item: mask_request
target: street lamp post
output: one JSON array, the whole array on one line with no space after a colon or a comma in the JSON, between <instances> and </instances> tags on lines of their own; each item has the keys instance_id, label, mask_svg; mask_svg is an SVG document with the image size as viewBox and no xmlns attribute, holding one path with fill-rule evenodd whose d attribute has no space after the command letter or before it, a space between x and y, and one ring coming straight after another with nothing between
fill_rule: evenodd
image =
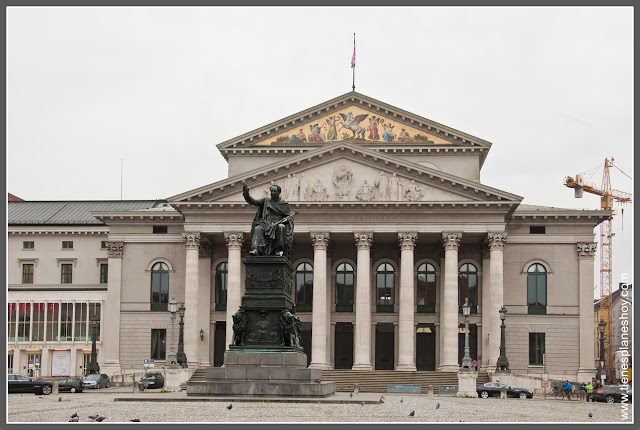
<instances>
[{"instance_id":1,"label":"street lamp post","mask_svg":"<svg viewBox=\"0 0 640 430\"><path fill-rule=\"evenodd\" d=\"M98 321L96 316L94 312L91 323L92 353L91 351L90 360L86 368L87 374L97 374L101 371L97 360L97 351L96 344L98 332Z\"/></svg>"},{"instance_id":2,"label":"street lamp post","mask_svg":"<svg viewBox=\"0 0 640 430\"><path fill-rule=\"evenodd\" d=\"M463 310L465 325L465 339L464 356L461 364L461 368L472 369L472 360L470 356L469 339L469 332L468 334L469 328L468 319L470 312L471 306L468 301L468 298L466 298L463 306Z\"/></svg>"},{"instance_id":3,"label":"street lamp post","mask_svg":"<svg viewBox=\"0 0 640 430\"><path fill-rule=\"evenodd\" d=\"M177 358L177 363L183 368L187 368L187 358L184 352L183 336L184 334L184 324L183 320L185 311L184 303L180 303L178 310L180 316L179 329L179 338Z\"/></svg>"},{"instance_id":4,"label":"street lamp post","mask_svg":"<svg viewBox=\"0 0 640 430\"><path fill-rule=\"evenodd\" d=\"M605 371L606 365L604 368L602 365L605 360L604 343L604 335L606 324L602 318L598 325L598 331L600 335L600 346L598 372L597 379L600 380L602 385L605 386L606 375L603 381L602 376L602 372Z\"/></svg>"},{"instance_id":5,"label":"street lamp post","mask_svg":"<svg viewBox=\"0 0 640 430\"><path fill-rule=\"evenodd\" d=\"M173 295L168 305L169 310L171 313L171 337L170 352L167 358L167 364L170 366L174 366L177 364L177 360L175 352L174 324L176 316L177 308L177 303Z\"/></svg>"},{"instance_id":6,"label":"street lamp post","mask_svg":"<svg viewBox=\"0 0 640 430\"><path fill-rule=\"evenodd\" d=\"M505 333L505 321L507 310L503 305L499 311L501 322L501 332L500 355L496 364L496 371L503 370L509 370L509 365L508 360L506 356Z\"/></svg>"}]
</instances>

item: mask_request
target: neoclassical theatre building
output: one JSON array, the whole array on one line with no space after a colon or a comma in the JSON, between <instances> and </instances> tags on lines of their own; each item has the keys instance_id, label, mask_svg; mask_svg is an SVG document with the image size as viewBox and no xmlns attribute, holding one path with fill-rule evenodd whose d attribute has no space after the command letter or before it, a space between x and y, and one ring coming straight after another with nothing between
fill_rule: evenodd
<instances>
[{"instance_id":1,"label":"neoclassical theatre building","mask_svg":"<svg viewBox=\"0 0 640 430\"><path fill-rule=\"evenodd\" d=\"M100 320L98 358L102 371L113 375L141 370L146 358L162 366L171 345L171 323L168 303L172 296L184 305L184 348L190 368L221 365L232 335L231 316L239 307L244 288L244 264L251 241L249 234L255 211L241 196L244 183L254 198L267 197L270 185L277 184L296 215L292 259L297 316L302 320L302 343L312 368L457 371L463 354L464 326L462 307L466 297L471 305L469 324L471 355L483 370L494 369L499 355L501 306L508 310L505 322L507 354L512 372L541 374L544 353L549 374L588 381L595 374L593 329L594 229L609 213L521 204L523 197L481 184L481 171L491 143L353 91L217 145L228 164L228 178L160 201L110 202L9 202L8 329L9 369L24 374L35 357L39 358L41 375L82 374L91 345L88 334L92 314Z\"/></svg>"}]
</instances>

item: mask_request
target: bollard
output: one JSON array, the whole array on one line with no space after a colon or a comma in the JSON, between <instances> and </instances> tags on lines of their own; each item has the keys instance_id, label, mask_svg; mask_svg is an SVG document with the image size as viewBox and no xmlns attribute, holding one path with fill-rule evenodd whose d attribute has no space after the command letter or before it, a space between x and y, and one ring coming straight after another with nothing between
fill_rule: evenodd
<instances>
[{"instance_id":1,"label":"bollard","mask_svg":"<svg viewBox=\"0 0 640 430\"><path fill-rule=\"evenodd\" d=\"M139 393L139 386L137 381L134 381L133 386L133 393Z\"/></svg>"},{"instance_id":2,"label":"bollard","mask_svg":"<svg viewBox=\"0 0 640 430\"><path fill-rule=\"evenodd\" d=\"M428 387L428 395L429 397L433 397L434 393L432 384L431 386L430 384Z\"/></svg>"},{"instance_id":3,"label":"bollard","mask_svg":"<svg viewBox=\"0 0 640 430\"><path fill-rule=\"evenodd\" d=\"M360 384L356 383L354 385L354 394L358 394L359 392L359 385Z\"/></svg>"},{"instance_id":4,"label":"bollard","mask_svg":"<svg viewBox=\"0 0 640 430\"><path fill-rule=\"evenodd\" d=\"M52 392L52 394L58 394L59 392L59 386L57 381L53 381Z\"/></svg>"},{"instance_id":5,"label":"bollard","mask_svg":"<svg viewBox=\"0 0 640 430\"><path fill-rule=\"evenodd\" d=\"M507 390L506 386L501 386L500 394L500 398L503 399L507 399Z\"/></svg>"}]
</instances>

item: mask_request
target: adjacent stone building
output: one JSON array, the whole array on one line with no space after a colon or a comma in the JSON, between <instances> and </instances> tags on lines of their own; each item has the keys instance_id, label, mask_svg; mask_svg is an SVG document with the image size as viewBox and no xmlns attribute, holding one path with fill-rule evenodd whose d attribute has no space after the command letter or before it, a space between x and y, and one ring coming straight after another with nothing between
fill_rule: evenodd
<instances>
[{"instance_id":1,"label":"adjacent stone building","mask_svg":"<svg viewBox=\"0 0 640 430\"><path fill-rule=\"evenodd\" d=\"M57 202L9 202L9 303L20 309L27 302L31 309L45 297L38 289L46 289L48 301L100 303L102 328L98 356L102 371L112 374L141 370L145 358L162 365L169 350L171 324L167 304L172 296L185 304L185 351L190 368L222 365L223 353L231 339L231 315L238 309L244 286L243 259L248 251L254 208L244 201L241 188L246 182L254 199L268 196L269 185L277 184L296 215L292 260L297 314L303 323L302 341L311 368L335 368L457 371L461 359L464 327L461 306L467 297L472 306L470 321L471 354L481 369L493 369L499 354L500 330L499 308L508 308L506 338L510 368L520 373L541 373L543 353L550 374L590 381L595 372L593 328L594 228L610 213L602 211L563 209L522 204L522 197L480 183L481 171L492 144L483 140L352 91L216 146L228 162L228 178L169 198L166 202L147 201L136 207L116 202L74 202L91 206L92 234L70 221L62 227L41 221L36 215L28 225L15 213L23 206L42 214ZM10 314L9 328L19 335L8 338L13 370L21 371L31 351L50 361L53 350L87 348L86 341L55 338L54 342L18 331L25 314ZM95 264L107 263L107 284L87 280L83 291L57 283L61 268L56 264L69 262L98 280ZM67 237L83 238L91 252L71 254L56 244ZM27 255L38 256L31 285L23 283ZM70 374L81 373L76 351ZM37 253L20 247L32 237Z\"/></svg>"}]
</instances>

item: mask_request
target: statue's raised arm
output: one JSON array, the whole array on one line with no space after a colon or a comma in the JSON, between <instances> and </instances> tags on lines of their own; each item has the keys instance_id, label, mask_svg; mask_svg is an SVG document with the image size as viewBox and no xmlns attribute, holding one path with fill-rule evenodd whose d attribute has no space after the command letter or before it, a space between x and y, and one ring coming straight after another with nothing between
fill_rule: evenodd
<instances>
[{"instance_id":1,"label":"statue's raised arm","mask_svg":"<svg viewBox=\"0 0 640 430\"><path fill-rule=\"evenodd\" d=\"M249 192L249 188L247 184L243 184L243 196L246 202L254 206L259 206L263 203L261 202L265 199L259 199L257 200L250 196Z\"/></svg>"},{"instance_id":2,"label":"statue's raised arm","mask_svg":"<svg viewBox=\"0 0 640 430\"><path fill-rule=\"evenodd\" d=\"M293 237L293 220L288 203L280 199L281 187L277 185L271 185L269 189L270 197L255 199L250 196L248 187L245 183L243 186L243 196L247 203L258 207L251 229L251 248L250 255L284 255L289 256Z\"/></svg>"}]
</instances>

